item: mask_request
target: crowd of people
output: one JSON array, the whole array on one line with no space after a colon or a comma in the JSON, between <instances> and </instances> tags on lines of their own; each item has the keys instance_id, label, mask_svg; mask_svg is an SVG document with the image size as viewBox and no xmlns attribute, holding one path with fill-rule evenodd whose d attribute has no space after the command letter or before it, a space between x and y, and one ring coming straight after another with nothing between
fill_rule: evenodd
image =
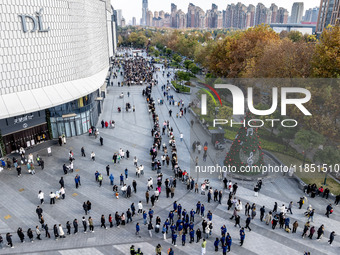
<instances>
[{"instance_id":1,"label":"crowd of people","mask_svg":"<svg viewBox=\"0 0 340 255\"><path fill-rule=\"evenodd\" d=\"M223 255L231 251L232 240L239 240L240 246L244 245L246 234L245 230L252 231L250 224L256 217L259 211L259 220L275 230L277 226L288 233L296 233L299 226L298 221L291 222L291 217L295 203L291 201L286 205L279 206L276 202L270 211L263 206L248 202L243 205L241 199L237 198L238 184L226 179L223 180L225 190L220 190L211 186L209 180L205 180L201 185L201 193L199 193L199 183L184 169L179 164L178 158L180 154L177 147L178 141L184 138L175 136L171 121L173 110L169 110L169 120L160 120L156 107L156 102L153 98L152 91L157 82L154 78L155 68L146 58L136 58L123 60L115 60L112 70L114 78L120 75L124 77L124 85L148 84L141 92L147 104L147 108L152 118L152 145L149 151L150 157L150 168L145 169L144 165L138 163L138 159L135 155L131 163L135 169L135 178L139 178L145 174L150 175L141 190L145 190L145 202L140 199L136 200L133 194L137 192L137 182L127 167L121 173L119 177L119 185L110 169L110 165L105 166L106 175L112 188L113 193L112 197L117 199L122 198L131 199L131 204L126 210L103 214L98 218L91 216L92 204L89 200L84 202L79 210L85 212L83 216L61 223L55 223L51 229L44 218L44 213L41 205L45 203L43 190L38 192L38 197L40 204L35 210L38 217L37 224L34 228L28 228L26 233L20 226L17 230L17 235L22 244L27 239L32 242L42 240L42 236L49 240L52 236L56 241L80 232L87 233L93 233L98 228L107 230L114 228L120 229L129 224L134 226L136 236L141 236L141 229L146 230L150 238L157 236L161 237L165 240L170 238L173 246L199 243L201 247L201 255L206 254L207 246L207 240L212 240L213 247L216 252L221 250ZM227 228L228 224L218 225L213 221L214 214L210 203L223 204L223 193L230 191L226 206L228 211L232 210L231 220L235 220L234 227L238 227L239 236L233 238ZM308 206L304 216L308 217L303 227L302 238L307 238L313 239L315 232L317 235L316 239L320 240L324 234L326 226L313 226L315 213L315 208ZM191 203L191 207L184 208L180 201L174 199L175 191L179 184L186 188L187 192L192 192L201 198ZM163 96L169 104L176 106L179 110L176 116L182 117L187 111L183 100L176 101L170 94L168 85L162 85ZM161 219L155 210L155 205L162 197L175 200L165 218ZM65 184L63 177L59 180L60 190L50 193L50 204L54 204L56 199L66 199ZM112 155L112 162L114 166L130 158L130 151L121 149ZM203 158L207 158L208 142L202 145L200 141L195 141L192 145L193 152L200 154L203 148ZM69 163L63 165L64 174L73 173L75 156L71 149L68 155ZM328 198L329 191L317 189L312 185L306 189L307 196L319 193ZM4 238L0 234L0 247L1 249L5 238L8 246L13 247L12 234L8 232ZM99 189L103 184L104 174L97 170L94 175ZM131 245L129 254L136 255L143 254L142 249ZM115 122L101 120L102 128L114 127ZM307 197L302 197L297 203L300 209L308 202ZM74 178L76 189L81 186L80 175L76 174ZM328 218L333 212L333 207L330 203L325 210ZM262 180L256 183L255 198L262 187ZM331 231L328 242L332 244L336 235L335 231ZM161 254L163 248L159 243L155 248L155 254ZM43 170L43 160L38 155L36 160ZM166 250L169 255L174 255L174 247L170 247ZM81 157L86 157L85 146L80 149ZM27 161L34 165L33 155L29 154ZM217 228L221 231L219 235L213 234L212 230ZM90 157L95 162L95 153L91 152ZM20 166L12 159L16 168ZM335 200L336 206L339 201L339 196ZM244 221L240 220L244 212ZM158 105L162 104L159 98ZM154 184L154 179L151 175L156 176ZM206 202L201 199L206 197ZM326 228L331 229L331 225Z\"/></svg>"}]
</instances>

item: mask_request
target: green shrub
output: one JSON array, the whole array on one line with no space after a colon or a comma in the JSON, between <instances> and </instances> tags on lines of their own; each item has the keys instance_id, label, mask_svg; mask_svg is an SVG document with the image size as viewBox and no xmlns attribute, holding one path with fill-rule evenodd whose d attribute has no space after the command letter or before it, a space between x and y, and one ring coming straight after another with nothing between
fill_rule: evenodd
<instances>
[{"instance_id":1,"label":"green shrub","mask_svg":"<svg viewBox=\"0 0 340 255\"><path fill-rule=\"evenodd\" d=\"M171 82L174 87L178 92L182 92L183 94L183 92L188 93L190 93L190 89L191 91L190 87L189 87L182 85L178 84L174 81Z\"/></svg>"}]
</instances>

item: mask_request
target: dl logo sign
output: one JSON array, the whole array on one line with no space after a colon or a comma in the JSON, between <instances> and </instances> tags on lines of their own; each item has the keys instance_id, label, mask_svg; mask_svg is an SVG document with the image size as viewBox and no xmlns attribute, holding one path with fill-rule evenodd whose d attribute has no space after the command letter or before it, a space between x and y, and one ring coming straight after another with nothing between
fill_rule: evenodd
<instances>
[{"instance_id":1,"label":"dl logo sign","mask_svg":"<svg viewBox=\"0 0 340 255\"><path fill-rule=\"evenodd\" d=\"M39 29L38 32L46 32L50 31L50 27L49 27L46 29L44 29L42 20L42 16L43 8L41 8L39 12L36 12L36 17L30 15L26 15L24 14L18 16L21 18L22 28L24 33L28 32L29 31L27 27L27 20L30 19L33 23L33 27L31 31L32 32L38 31L36 30Z\"/></svg>"}]
</instances>

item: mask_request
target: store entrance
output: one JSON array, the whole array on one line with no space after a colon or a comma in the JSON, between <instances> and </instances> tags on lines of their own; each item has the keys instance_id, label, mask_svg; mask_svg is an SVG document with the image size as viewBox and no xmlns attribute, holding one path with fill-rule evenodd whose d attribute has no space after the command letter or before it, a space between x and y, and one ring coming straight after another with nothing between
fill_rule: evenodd
<instances>
[{"instance_id":1,"label":"store entrance","mask_svg":"<svg viewBox=\"0 0 340 255\"><path fill-rule=\"evenodd\" d=\"M35 145L50 139L47 123L43 123L45 124L40 125L27 129L23 130L3 136L3 141L5 145L6 154L9 154L15 151L20 149L20 147L27 148L31 147Z\"/></svg>"}]
</instances>

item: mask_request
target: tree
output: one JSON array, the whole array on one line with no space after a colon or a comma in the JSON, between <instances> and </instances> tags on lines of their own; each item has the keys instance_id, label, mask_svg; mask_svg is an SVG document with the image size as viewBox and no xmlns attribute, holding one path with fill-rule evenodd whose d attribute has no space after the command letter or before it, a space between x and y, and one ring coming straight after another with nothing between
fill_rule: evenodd
<instances>
[{"instance_id":1,"label":"tree","mask_svg":"<svg viewBox=\"0 0 340 255\"><path fill-rule=\"evenodd\" d=\"M316 152L314 156L314 160L320 163L323 169L322 169L325 173L324 185L326 185L328 173L329 173L330 168L331 166L333 171L334 169L334 165L339 163L340 161L340 151L336 148L331 146L327 146L322 149L318 149Z\"/></svg>"},{"instance_id":2,"label":"tree","mask_svg":"<svg viewBox=\"0 0 340 255\"><path fill-rule=\"evenodd\" d=\"M190 64L194 63L190 60L188 59L186 59L183 64L184 64L184 66L188 71Z\"/></svg>"},{"instance_id":3,"label":"tree","mask_svg":"<svg viewBox=\"0 0 340 255\"><path fill-rule=\"evenodd\" d=\"M176 74L177 77L179 81L186 80L184 81L188 81L190 80L190 76L189 73L181 71L178 71Z\"/></svg>"},{"instance_id":4,"label":"tree","mask_svg":"<svg viewBox=\"0 0 340 255\"><path fill-rule=\"evenodd\" d=\"M176 53L173 55L173 61L174 61L178 64L182 61L182 57L180 56Z\"/></svg>"},{"instance_id":5,"label":"tree","mask_svg":"<svg viewBox=\"0 0 340 255\"><path fill-rule=\"evenodd\" d=\"M305 78L310 76L312 68L311 63L314 50L314 44L303 42L305 41L294 42L286 38L282 40L276 40L270 41L264 46L264 50L262 55L253 60L252 65L248 65L245 76L252 78L256 77L263 78Z\"/></svg>"},{"instance_id":6,"label":"tree","mask_svg":"<svg viewBox=\"0 0 340 255\"><path fill-rule=\"evenodd\" d=\"M297 31L292 31L288 32L287 36L291 41L296 42L301 41L303 38L303 36L301 32Z\"/></svg>"},{"instance_id":7,"label":"tree","mask_svg":"<svg viewBox=\"0 0 340 255\"><path fill-rule=\"evenodd\" d=\"M264 154L260 145L259 138L257 132L257 128L245 127L242 126L239 130L236 136L226 157L225 162L227 166L235 167L239 171L241 166L259 166L264 164L263 156ZM247 112L246 116L244 121L247 123L249 119L253 119L252 113Z\"/></svg>"},{"instance_id":8,"label":"tree","mask_svg":"<svg viewBox=\"0 0 340 255\"><path fill-rule=\"evenodd\" d=\"M327 166L334 165L340 162L340 151L336 147L330 146L326 146L322 149L318 149L316 152L314 156L314 160L319 163L329 165Z\"/></svg>"},{"instance_id":9,"label":"tree","mask_svg":"<svg viewBox=\"0 0 340 255\"><path fill-rule=\"evenodd\" d=\"M320 78L340 78L340 26L338 25L333 27L329 27L322 32L319 43L316 44L315 52L313 58L313 76Z\"/></svg>"},{"instance_id":10,"label":"tree","mask_svg":"<svg viewBox=\"0 0 340 255\"><path fill-rule=\"evenodd\" d=\"M168 48L166 50L166 54L169 58L171 56L172 52L172 50Z\"/></svg>"},{"instance_id":11,"label":"tree","mask_svg":"<svg viewBox=\"0 0 340 255\"><path fill-rule=\"evenodd\" d=\"M217 75L230 78L243 77L246 72L247 68L252 66L256 59L260 57L263 54L265 45L271 41L276 41L280 40L279 35L272 30L269 26L261 25L254 28L250 28L245 31L240 31L230 36L227 36L223 41L219 41L212 50L211 54L207 57L207 63L210 70Z\"/></svg>"},{"instance_id":12,"label":"tree","mask_svg":"<svg viewBox=\"0 0 340 255\"><path fill-rule=\"evenodd\" d=\"M195 63L191 63L189 66L190 71L194 74L197 74L200 70L200 69Z\"/></svg>"},{"instance_id":13,"label":"tree","mask_svg":"<svg viewBox=\"0 0 340 255\"><path fill-rule=\"evenodd\" d=\"M232 110L233 109L225 105L219 107L219 110L216 117L219 119L230 119L233 115Z\"/></svg>"},{"instance_id":14,"label":"tree","mask_svg":"<svg viewBox=\"0 0 340 255\"><path fill-rule=\"evenodd\" d=\"M296 127L286 128L288 127L279 126L278 130L279 132L278 137L281 138L285 145L285 150L287 150L291 142L295 137L296 133L298 132L298 128Z\"/></svg>"},{"instance_id":15,"label":"tree","mask_svg":"<svg viewBox=\"0 0 340 255\"><path fill-rule=\"evenodd\" d=\"M155 57L159 57L160 53L158 50L154 50L154 53Z\"/></svg>"},{"instance_id":16,"label":"tree","mask_svg":"<svg viewBox=\"0 0 340 255\"><path fill-rule=\"evenodd\" d=\"M315 148L324 143L325 140L323 136L316 132L312 130L307 130L303 129L299 131L296 134L295 138L294 143L301 146L304 150L303 166L304 168L307 153L311 151L314 147Z\"/></svg>"}]
</instances>

